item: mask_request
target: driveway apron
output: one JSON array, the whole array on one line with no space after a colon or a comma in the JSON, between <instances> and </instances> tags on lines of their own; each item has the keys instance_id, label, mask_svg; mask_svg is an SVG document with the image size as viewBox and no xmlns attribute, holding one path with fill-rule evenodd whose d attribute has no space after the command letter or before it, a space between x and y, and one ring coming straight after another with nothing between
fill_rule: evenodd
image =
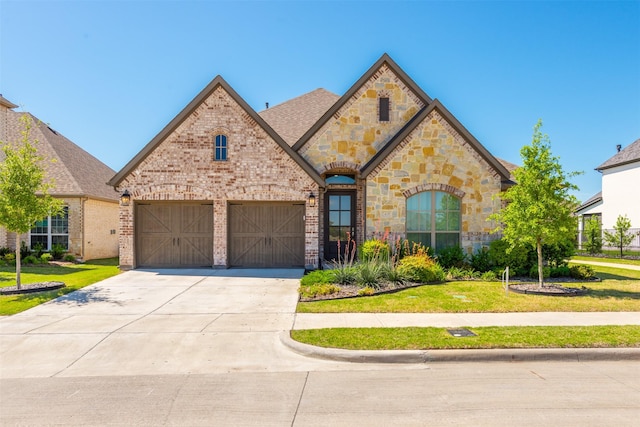
<instances>
[{"instance_id":1,"label":"driveway apron","mask_svg":"<svg viewBox=\"0 0 640 427\"><path fill-rule=\"evenodd\" d=\"M94 376L214 373L240 371L301 371L313 368L340 369L341 363L313 360L293 353L281 343L280 333L292 329L297 299L297 290L303 271L286 269L246 270L136 270L126 272L21 313L0 319L0 378L15 378L65 376Z\"/></svg>"}]
</instances>

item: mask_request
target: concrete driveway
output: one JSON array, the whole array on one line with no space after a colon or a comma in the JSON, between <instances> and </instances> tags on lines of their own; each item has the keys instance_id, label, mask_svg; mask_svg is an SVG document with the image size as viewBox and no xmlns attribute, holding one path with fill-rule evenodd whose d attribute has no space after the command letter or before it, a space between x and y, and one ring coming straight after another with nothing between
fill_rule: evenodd
<instances>
[{"instance_id":1,"label":"concrete driveway","mask_svg":"<svg viewBox=\"0 0 640 427\"><path fill-rule=\"evenodd\" d=\"M266 372L353 368L351 364L310 359L296 354L281 343L280 332L292 329L301 270L137 270L126 272L21 313L0 319L0 378L58 377L219 373L241 371Z\"/></svg>"}]
</instances>

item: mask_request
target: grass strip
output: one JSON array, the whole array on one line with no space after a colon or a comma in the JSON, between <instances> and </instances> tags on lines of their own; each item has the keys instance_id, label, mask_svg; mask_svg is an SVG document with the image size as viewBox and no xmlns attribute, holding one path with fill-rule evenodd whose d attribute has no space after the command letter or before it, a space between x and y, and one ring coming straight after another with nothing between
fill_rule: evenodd
<instances>
[{"instance_id":1,"label":"grass strip","mask_svg":"<svg viewBox=\"0 0 640 427\"><path fill-rule=\"evenodd\" d=\"M487 327L467 328L477 336L465 337L452 337L445 328L427 327L381 328L336 328L301 330L291 330L291 335L294 340L304 343L321 347L355 350L416 350L439 349L486 349L509 348L597 348L640 347L640 326L573 326L567 327L532 326L528 327Z\"/></svg>"},{"instance_id":2,"label":"grass strip","mask_svg":"<svg viewBox=\"0 0 640 427\"><path fill-rule=\"evenodd\" d=\"M10 315L18 313L71 292L113 276L120 273L117 257L108 259L92 260L82 264L65 265L23 266L21 270L21 280L23 284L52 281L61 281L65 283L66 287L57 290L15 295L0 296L0 315ZM0 287L15 286L15 267L3 266L0 270Z\"/></svg>"}]
</instances>

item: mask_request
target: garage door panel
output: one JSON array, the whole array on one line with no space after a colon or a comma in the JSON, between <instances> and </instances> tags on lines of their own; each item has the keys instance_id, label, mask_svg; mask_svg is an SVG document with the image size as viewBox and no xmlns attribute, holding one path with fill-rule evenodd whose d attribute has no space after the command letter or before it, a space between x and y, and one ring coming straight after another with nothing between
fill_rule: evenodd
<instances>
[{"instance_id":1,"label":"garage door panel","mask_svg":"<svg viewBox=\"0 0 640 427\"><path fill-rule=\"evenodd\" d=\"M297 205L287 204L266 203L264 204L230 205L228 210L229 236L229 262L231 266L258 267L298 267L304 265L304 211L305 207L302 203Z\"/></svg>"},{"instance_id":2,"label":"garage door panel","mask_svg":"<svg viewBox=\"0 0 640 427\"><path fill-rule=\"evenodd\" d=\"M164 203L140 204L136 206L136 264L141 267L196 267L213 265L213 204L189 203Z\"/></svg>"}]
</instances>

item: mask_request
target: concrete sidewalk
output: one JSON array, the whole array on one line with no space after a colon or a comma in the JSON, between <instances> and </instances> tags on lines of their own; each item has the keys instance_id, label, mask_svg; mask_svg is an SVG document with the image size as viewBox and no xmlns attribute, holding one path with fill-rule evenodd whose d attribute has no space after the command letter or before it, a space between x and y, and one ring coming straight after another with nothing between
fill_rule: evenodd
<instances>
[{"instance_id":1,"label":"concrete sidewalk","mask_svg":"<svg viewBox=\"0 0 640 427\"><path fill-rule=\"evenodd\" d=\"M631 270L640 271L640 266L638 265L625 264L610 262L591 261L583 260L571 260L568 262L578 264L583 264L597 266L610 267L614 268L627 269Z\"/></svg>"}]
</instances>

